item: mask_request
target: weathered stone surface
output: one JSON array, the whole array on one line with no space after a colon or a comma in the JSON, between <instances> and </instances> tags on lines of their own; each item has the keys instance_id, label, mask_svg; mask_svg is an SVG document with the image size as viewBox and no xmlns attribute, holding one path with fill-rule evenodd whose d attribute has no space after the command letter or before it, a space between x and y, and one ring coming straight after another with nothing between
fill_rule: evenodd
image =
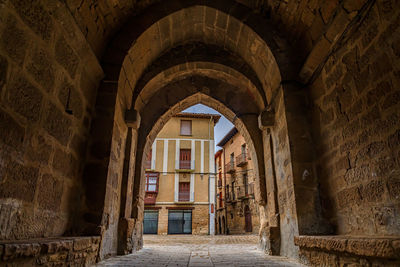
<instances>
[{"instance_id":1,"label":"weathered stone surface","mask_svg":"<svg viewBox=\"0 0 400 267\"><path fill-rule=\"evenodd\" d=\"M371 181L371 182L364 186L360 188L360 193L362 198L367 201L374 202L379 202L382 200L384 192L384 186L383 181Z\"/></svg>"},{"instance_id":2,"label":"weathered stone surface","mask_svg":"<svg viewBox=\"0 0 400 267\"><path fill-rule=\"evenodd\" d=\"M0 265L11 266L19 266L23 264L31 266L88 266L93 264L96 262L96 258L99 248L99 237L68 237L66 238L58 238L27 240L12 242L4 242L0 244L1 251L0 252ZM80 251L75 252L75 243L78 246ZM89 247L81 241L89 241Z\"/></svg>"},{"instance_id":3,"label":"weathered stone surface","mask_svg":"<svg viewBox=\"0 0 400 267\"><path fill-rule=\"evenodd\" d=\"M346 262L368 262L371 258L378 258L377 262L380 265L391 262L395 265L400 259L395 247L398 241L398 238L365 237L337 236L297 236L294 243L300 247L301 261L312 266L324 265L328 264L329 266L336 265L340 265Z\"/></svg>"},{"instance_id":4,"label":"weathered stone surface","mask_svg":"<svg viewBox=\"0 0 400 267\"><path fill-rule=\"evenodd\" d=\"M394 251L391 246L390 244L390 240L368 239L364 239L366 240L349 240L347 244L347 248L346 251L350 253L354 253L354 254L367 256L374 257L379 257L390 258L395 256Z\"/></svg>"},{"instance_id":5,"label":"weathered stone surface","mask_svg":"<svg viewBox=\"0 0 400 267\"><path fill-rule=\"evenodd\" d=\"M53 90L55 75L50 59L50 57L47 52L42 49L37 48L31 56L27 66L27 70L31 73L36 82L40 84L47 92L51 92Z\"/></svg>"},{"instance_id":6,"label":"weathered stone surface","mask_svg":"<svg viewBox=\"0 0 400 267\"><path fill-rule=\"evenodd\" d=\"M345 0L343 4L343 7L347 10L345 11L351 12L359 10L363 5L364 3L365 5L366 0Z\"/></svg>"},{"instance_id":7,"label":"weathered stone surface","mask_svg":"<svg viewBox=\"0 0 400 267\"><path fill-rule=\"evenodd\" d=\"M12 2L15 7L15 9L27 25L32 28L34 32L40 36L45 40L49 40L53 32L53 20L41 4L40 1L17 0Z\"/></svg>"},{"instance_id":8,"label":"weathered stone surface","mask_svg":"<svg viewBox=\"0 0 400 267\"><path fill-rule=\"evenodd\" d=\"M32 161L36 161L44 164L48 163L52 150L52 146L51 146L43 135L33 135L33 133L30 133L29 137L25 151L25 153L28 159Z\"/></svg>"},{"instance_id":9,"label":"weathered stone surface","mask_svg":"<svg viewBox=\"0 0 400 267\"><path fill-rule=\"evenodd\" d=\"M4 251L3 258L4 260L8 260L21 257L34 257L39 255L41 249L40 244L36 243L23 243L19 244L4 244Z\"/></svg>"},{"instance_id":10,"label":"weathered stone surface","mask_svg":"<svg viewBox=\"0 0 400 267\"><path fill-rule=\"evenodd\" d=\"M73 240L62 240L58 241L57 240L53 241L45 242L41 244L42 250L43 253L54 254L60 251L69 251L72 249L73 245Z\"/></svg>"},{"instance_id":11,"label":"weathered stone surface","mask_svg":"<svg viewBox=\"0 0 400 267\"><path fill-rule=\"evenodd\" d=\"M74 240L74 244L73 247L74 251L79 251L84 250L92 246L92 241L91 237L81 237L83 238L78 238Z\"/></svg>"},{"instance_id":12,"label":"weathered stone surface","mask_svg":"<svg viewBox=\"0 0 400 267\"><path fill-rule=\"evenodd\" d=\"M39 89L35 87L21 74L15 76L11 83L7 87L7 99L9 104L11 108L29 120L34 122L38 121L40 117L40 113L42 102L43 97Z\"/></svg>"},{"instance_id":13,"label":"weathered stone surface","mask_svg":"<svg viewBox=\"0 0 400 267\"><path fill-rule=\"evenodd\" d=\"M55 152L53 162L53 166L55 170L59 171L64 175L69 178L72 178L78 171L78 166L79 166L77 161L73 156L73 155L58 148Z\"/></svg>"},{"instance_id":14,"label":"weathered stone surface","mask_svg":"<svg viewBox=\"0 0 400 267\"><path fill-rule=\"evenodd\" d=\"M399 129L398 105L399 101L398 42L398 5L396 1L255 1L241 0L240 4L226 6L224 1L204 1L198 10L183 12L186 16L166 17L166 23L159 26L157 16L179 12L181 0L171 5L162 2L155 13L145 9L155 1L115 1L111 4L98 1L61 1L2 1L0 13L0 54L6 59L0 62L0 88L6 83L5 90L0 90L0 118L1 166L0 191L5 195L25 199L21 203L21 214L26 215L34 211L44 217L34 222L25 219L16 224L16 229L30 236L40 236L47 232L37 225L46 221L62 226L76 215L68 200L69 192L65 191L65 214L56 214L53 220L40 211L47 206L33 201L45 202L38 194L33 198L31 194L39 189L33 184L25 185L35 180L33 173L53 173L76 178L65 183L79 182L79 167L68 153L83 161L84 149L92 114L96 114L99 122L92 129L92 147L97 146L94 137L106 137L98 151L99 170L83 180L95 181L96 189L88 187L84 199L95 200L81 209L96 206L96 211L102 212L104 195L110 153L114 163L120 159L117 152L110 148L114 115L119 119L125 108L115 107L115 98L107 98L112 94L103 94L97 99L108 106L95 109L92 103L98 80L81 81L92 74L90 68L83 74L77 67L89 64L85 54L89 43L99 58L118 55L114 62L120 62L133 43L133 72L123 74L130 77L133 86L142 73L161 53L160 45L175 46L174 41L185 42L192 38L216 44L231 49L257 72L256 80L260 79L264 89L271 91L288 82L298 81L298 70L306 55L310 55L302 74L320 81L321 90L314 89L315 94L310 103L307 96L301 115L287 112L302 99L281 105L272 130L277 169L279 204L282 215L282 252L296 258L296 249L289 244L296 230L305 228L297 222L309 221L315 214L301 213L302 210L320 210L317 206L309 209L307 205L323 202L322 210L334 224L337 233L380 235L399 233L399 226L380 218L384 206L394 214L388 217L394 222L399 211L399 186L398 177L400 152L396 133ZM78 112L73 108L74 119L65 112L65 91L59 104L58 93L50 90L53 80L50 68L54 70L55 82L58 86L65 69L71 76L71 84L87 101L79 96ZM298 182L304 177L296 174L303 161L319 171L311 174L317 185L309 190L320 191L324 201L294 202L303 191ZM169 109L184 90L176 86L166 98L161 92L162 105L156 105L161 114ZM231 90L221 98L228 108L250 106L254 102L234 99L236 91ZM128 70L116 64L103 67L109 82L117 85L117 79L121 69ZM152 24L157 25L157 33L166 40L153 39L143 35L145 42L137 42L140 33ZM354 19L355 32L347 31L343 42L332 44L342 34L347 23L346 15ZM319 263L340 261L342 256L313 253ZM206 89L193 87L191 93L201 89L214 97L220 83L210 83ZM14 88L18 68L26 74L26 84ZM123 36L122 23L131 16L134 27ZM370 264L364 260L346 259L342 264ZM65 254L47 258L53 262L69 260ZM374 5L363 14L357 11L368 2ZM330 249L342 248L341 243L331 239ZM311 120L310 131L304 131L303 120ZM80 251L70 258L84 259L86 252ZM244 25L231 24L233 18L245 20ZM117 184L110 176L110 188L115 191ZM193 66L185 62L179 70L188 70ZM121 97L116 103L125 105L130 102ZM154 135L155 131L142 131L141 136ZM40 47L46 53L35 54L34 47ZM275 101L269 92L262 92L268 100ZM133 15L143 13L141 20L136 21ZM297 122L287 125L286 116ZM107 200L115 199L118 195L114 191ZM32 87L33 80L40 84L40 88ZM114 39L109 37L116 32L122 32ZM234 41L239 31L237 51ZM112 51L114 47L127 49L123 51ZM262 141L255 146L262 151ZM309 113L317 114L314 119L308 117ZM109 174L114 175L119 171L112 169ZM53 64L52 56L61 64ZM89 93L83 89L94 86ZM299 90L307 92L301 83ZM105 53L104 47L112 42ZM6 84L7 77L14 81ZM22 165L16 167L8 161ZM270 68L277 61L278 67ZM113 86L115 96L118 88ZM74 31L79 26L81 33ZM288 135L288 126L293 126ZM153 122L145 127L152 128Z\"/></svg>"},{"instance_id":15,"label":"weathered stone surface","mask_svg":"<svg viewBox=\"0 0 400 267\"><path fill-rule=\"evenodd\" d=\"M84 157L86 152L87 144L85 141L85 138L76 134L77 135L74 135L71 141L70 147L76 154L78 158L83 157Z\"/></svg>"},{"instance_id":16,"label":"weathered stone surface","mask_svg":"<svg viewBox=\"0 0 400 267\"><path fill-rule=\"evenodd\" d=\"M4 176L2 185L0 188L0 196L3 198L14 198L27 201L32 203L35 193L36 183L38 179L39 173L38 169L31 167L22 165L18 163L14 162L9 162L5 167L6 171Z\"/></svg>"},{"instance_id":17,"label":"weathered stone surface","mask_svg":"<svg viewBox=\"0 0 400 267\"><path fill-rule=\"evenodd\" d=\"M8 66L8 62L6 58L2 56L0 56L0 91L6 83L7 78Z\"/></svg>"},{"instance_id":18,"label":"weathered stone surface","mask_svg":"<svg viewBox=\"0 0 400 267\"><path fill-rule=\"evenodd\" d=\"M71 120L66 113L61 112L54 104L49 103L46 108L44 121L43 126L48 132L51 135L58 140L61 144L66 145L69 139L71 134L70 130L71 124Z\"/></svg>"},{"instance_id":19,"label":"weathered stone surface","mask_svg":"<svg viewBox=\"0 0 400 267\"><path fill-rule=\"evenodd\" d=\"M16 25L16 18L10 15L7 19L7 23L2 32L0 40L1 47L8 55L12 59L18 64L22 64L23 63L28 45L27 37L23 31Z\"/></svg>"},{"instance_id":20,"label":"weathered stone surface","mask_svg":"<svg viewBox=\"0 0 400 267\"><path fill-rule=\"evenodd\" d=\"M60 210L60 205L62 197L63 189L63 182L57 179L53 176L49 174L44 174L41 178L38 187L40 193L38 196L38 203L40 207L47 210L56 211Z\"/></svg>"},{"instance_id":21,"label":"weathered stone surface","mask_svg":"<svg viewBox=\"0 0 400 267\"><path fill-rule=\"evenodd\" d=\"M55 55L56 59L58 62L60 64L65 68L72 78L74 78L79 62L78 56L76 54L64 38L60 37L57 41L55 47Z\"/></svg>"},{"instance_id":22,"label":"weathered stone surface","mask_svg":"<svg viewBox=\"0 0 400 267\"><path fill-rule=\"evenodd\" d=\"M334 13L338 5L338 1L336 0L331 0L333 1L328 1L324 2L320 11L321 11L321 15L325 23L326 24L327 24Z\"/></svg>"},{"instance_id":23,"label":"weathered stone surface","mask_svg":"<svg viewBox=\"0 0 400 267\"><path fill-rule=\"evenodd\" d=\"M4 110L0 109L0 128L3 129L7 129L7 131L0 131L0 140L3 146L5 145L17 150L21 149L23 144L25 133L25 129L14 120L11 116L7 114Z\"/></svg>"}]
</instances>

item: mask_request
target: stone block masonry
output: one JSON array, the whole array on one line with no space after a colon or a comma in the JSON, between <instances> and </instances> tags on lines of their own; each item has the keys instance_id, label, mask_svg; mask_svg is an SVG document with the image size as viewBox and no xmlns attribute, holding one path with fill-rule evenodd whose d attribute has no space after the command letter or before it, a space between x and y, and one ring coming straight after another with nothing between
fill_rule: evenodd
<instances>
[{"instance_id":1,"label":"stone block masonry","mask_svg":"<svg viewBox=\"0 0 400 267\"><path fill-rule=\"evenodd\" d=\"M93 97L96 93L97 83L103 74L96 58L70 14L62 3L49 4L45 1L1 1L0 6L0 163L0 239L5 240L60 236L66 233L79 235L85 233L85 227L77 227L80 206L81 190L82 163L86 153L86 145L93 108Z\"/></svg>"},{"instance_id":2,"label":"stone block masonry","mask_svg":"<svg viewBox=\"0 0 400 267\"><path fill-rule=\"evenodd\" d=\"M100 241L100 237L82 237L70 238L67 237L63 238L58 238L38 239L26 241L22 240L17 242L0 242L0 266L18 266L22 265L27 266L88 266L93 264L96 262Z\"/></svg>"},{"instance_id":3,"label":"stone block masonry","mask_svg":"<svg viewBox=\"0 0 400 267\"><path fill-rule=\"evenodd\" d=\"M318 144L317 148L320 158L318 164L319 174L325 193L322 202L326 204L324 208L338 234L371 235L389 235L398 234L400 230L399 214L399 197L390 192L398 192L398 180L400 172L399 157L400 149L399 142L400 120L399 113L400 107L398 70L399 55L396 51L399 33L399 10L385 9L385 4L377 2L371 9L355 34L345 41L339 49L330 56L324 68L311 87L314 108L322 111L318 116L314 116L313 124L320 129L315 134ZM313 110L314 115L319 111ZM393 215L398 218L390 219Z\"/></svg>"}]
</instances>

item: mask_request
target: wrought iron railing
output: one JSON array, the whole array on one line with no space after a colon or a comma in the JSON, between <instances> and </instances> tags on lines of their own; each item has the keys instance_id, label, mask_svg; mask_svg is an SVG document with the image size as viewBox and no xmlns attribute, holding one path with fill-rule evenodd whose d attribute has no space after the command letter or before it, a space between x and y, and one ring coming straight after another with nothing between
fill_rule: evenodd
<instances>
[{"instance_id":1,"label":"wrought iron railing","mask_svg":"<svg viewBox=\"0 0 400 267\"><path fill-rule=\"evenodd\" d=\"M248 158L246 153L243 153L239 155L236 158L236 165L238 166L242 166L246 164L247 164L247 162Z\"/></svg>"},{"instance_id":2,"label":"wrought iron railing","mask_svg":"<svg viewBox=\"0 0 400 267\"><path fill-rule=\"evenodd\" d=\"M238 186L237 189L238 198L246 198L254 195L254 184L252 183L248 184L247 184L240 186Z\"/></svg>"},{"instance_id":3,"label":"wrought iron railing","mask_svg":"<svg viewBox=\"0 0 400 267\"><path fill-rule=\"evenodd\" d=\"M227 162L229 163L225 164L225 172L230 173L235 172L235 168L234 161L230 161L232 162Z\"/></svg>"},{"instance_id":4,"label":"wrought iron railing","mask_svg":"<svg viewBox=\"0 0 400 267\"><path fill-rule=\"evenodd\" d=\"M186 191L181 191L183 192L179 192L178 195L178 201L181 202L185 202L190 201L190 192Z\"/></svg>"},{"instance_id":5,"label":"wrought iron railing","mask_svg":"<svg viewBox=\"0 0 400 267\"><path fill-rule=\"evenodd\" d=\"M179 169L188 169L188 170L192 168L191 165L191 163L192 165L191 160L180 160L179 163Z\"/></svg>"}]
</instances>

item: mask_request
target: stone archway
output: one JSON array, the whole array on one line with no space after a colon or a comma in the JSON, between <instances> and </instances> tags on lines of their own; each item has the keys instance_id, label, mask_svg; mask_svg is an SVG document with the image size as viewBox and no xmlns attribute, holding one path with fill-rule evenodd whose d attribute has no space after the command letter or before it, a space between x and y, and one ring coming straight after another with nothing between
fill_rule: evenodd
<instances>
[{"instance_id":1,"label":"stone archway","mask_svg":"<svg viewBox=\"0 0 400 267\"><path fill-rule=\"evenodd\" d=\"M86 221L92 225L98 225L103 238L100 257L117 253L117 233L136 245L125 246L121 251L128 251L141 246L140 233L135 240L129 235L140 232L141 201L140 197L141 187L141 158L149 140L155 137L157 131L151 131L152 124L174 104L197 92L209 95L227 106L241 118L246 118L257 137L254 146L258 157L259 187L258 202L265 207L269 197L264 166L265 137L269 128L273 128L272 133L278 138L281 147L278 153L285 164L279 171L279 176L286 177L278 188L283 199L285 228L280 231L288 236L279 254L294 257L298 254L293 242L293 236L310 230L320 232L320 210L317 205L312 209L298 209L294 197L305 192L294 186L294 181L301 178L301 171L313 164L313 147L309 145L312 140L303 141L302 136L309 135L310 130L302 100L307 97L294 80L299 66L288 44L268 25L262 29L257 25L264 20L254 14L244 16L249 10L239 4L232 11L223 5L216 5L212 0L199 3L175 0L176 5L158 4L159 12L149 12L129 20L110 44L103 59L103 65L106 77L99 88L97 116L94 121L94 128L101 124L103 132L93 136L91 145L96 147L88 158L85 188L98 187L105 197L88 195L86 202L104 203L104 208L86 210ZM146 104L151 103L153 97L164 96L166 100L152 116L139 110ZM305 144L299 146L311 156L304 160L300 154L292 154L288 136ZM315 193L318 183L316 178L307 184L307 197L318 204L319 192ZM264 226L260 232L260 236L269 236L269 216L276 211L262 213L261 221ZM134 158L129 161L128 176L123 173L124 167L123 160L127 156ZM125 144L127 136L132 136L133 149L128 153ZM215 48L226 57L208 56ZM240 104L247 105L248 110L240 112ZM89 179L94 175L103 177L97 180ZM183 86L193 89L178 91ZM288 113L286 109L287 103L292 106ZM141 26L135 28L129 27L133 23ZM287 128L293 122L297 127ZM226 97L230 92L236 97ZM196 83L204 87L192 87ZM181 24L187 28L181 30ZM226 89L229 83L232 89ZM120 201L128 203L120 205ZM133 201L128 200L133 195Z\"/></svg>"},{"instance_id":2,"label":"stone archway","mask_svg":"<svg viewBox=\"0 0 400 267\"><path fill-rule=\"evenodd\" d=\"M282 92L281 75L285 74L285 80L291 81L298 65L294 59L289 65L291 51L285 41L267 30L257 27L257 20L246 20L237 10L229 13L224 6L217 6L211 1L205 1L200 5L194 3L184 4L180 1L176 1L179 5L152 15L143 22L143 17L135 18L141 27L132 32L132 27L125 26L110 45L103 59L106 77L99 89L98 114L94 124L98 121L102 126L107 125L103 135L92 137L92 145L97 146L99 152L111 150L108 160L102 156L101 162L94 153L87 164L103 170L103 178L97 181L88 181L87 187L95 186L102 187L105 193L100 202L104 202L104 209L90 210L91 224L99 224L102 237L101 257L117 252L117 233L120 231L124 239L131 239L130 234L140 232L141 208L141 169L141 157L148 146L148 141L155 137L157 130L150 130L158 117L169 110L176 103L195 93L200 92L211 96L235 111L236 116L249 122L256 138L255 148L258 158L259 186L258 203L265 206L268 199L265 178L263 137L266 133L266 129L277 125L274 121L274 117L278 118L279 126L274 134L299 136L310 130L299 105L294 108L298 127L294 130L286 128L285 103L291 95L290 91L283 97ZM283 219L288 222L282 231L290 234L286 245L282 246L281 255L297 256L292 237L298 234L298 217L304 215L298 214L294 194L293 180L283 181L281 194L290 194L291 198L285 203L287 216ZM290 153L289 140L280 138L283 150L279 151L285 163L285 168L281 170L281 176L292 177L291 163L294 159ZM167 95L163 104L157 106L157 115L142 114L140 109L145 105L149 105L154 97L158 97L167 92L174 92ZM123 158L129 155L135 158L129 164L129 173L135 173L134 177L123 178ZM212 50L208 47L217 48L227 55L220 59L208 56ZM125 143L127 136L133 136L132 143L134 147L130 153L123 153L127 150ZM120 251L128 251L142 245L139 237L130 245ZM266 236L269 226L265 225L259 235ZM174 21L178 21L189 29L182 31ZM269 221L268 217L271 212L265 212L261 221ZM165 37L160 29L170 29ZM246 11L246 7L238 5L238 10ZM99 201L95 198L87 198L87 202ZM295 164L303 164L301 159L295 159ZM308 196L313 199L318 198L318 194ZM130 203L120 206L121 200ZM185 86L192 89L178 91ZM305 221L305 227L299 227L305 230L309 221ZM312 146L307 148L312 156ZM313 219L320 217L314 212ZM231 90L227 89L226 84L230 84ZM274 110L280 110L275 117ZM230 93L236 97L226 97ZM131 125L127 127L127 117ZM293 100L298 96L293 93ZM128 200L133 194L133 201ZM297 166L294 170L304 168ZM315 181L310 186L315 187ZM120 218L133 218L128 220Z\"/></svg>"},{"instance_id":3,"label":"stone archway","mask_svg":"<svg viewBox=\"0 0 400 267\"><path fill-rule=\"evenodd\" d=\"M262 151L265 182L260 195L261 224L260 241L268 252L296 258L300 256L338 262L347 257L363 263L373 258L397 258L398 240L392 236L400 234L399 211L399 116L399 1L291 1L213 0L61 1L14 1L0 1L0 197L0 238L9 242L0 244L0 252L9 251L16 262L31 253L30 261L49 256L46 251L38 248L37 238L48 237L79 236L73 240L56 241L71 254L62 262L74 261L88 243L94 246L87 258L94 262L100 240L102 246L101 257L128 252L140 247L140 237L134 246L118 251L118 239L126 243L141 232L132 198L134 190L140 191L133 177L139 166L135 161L137 149L146 138L138 137L140 100L150 101L154 95L180 84L205 81L206 89L226 83L246 94L257 109L257 123L261 137L255 148ZM211 95L233 110L236 105L220 95ZM363 249L377 242L385 245L372 253ZM159 112L164 114L172 104L181 100L172 98ZM214 92L197 88L186 95L202 92L208 96ZM338 237L314 236L335 233ZM332 249L332 243L344 245ZM244 113L237 114L244 122ZM355 235L369 235L364 239Z\"/></svg>"}]
</instances>

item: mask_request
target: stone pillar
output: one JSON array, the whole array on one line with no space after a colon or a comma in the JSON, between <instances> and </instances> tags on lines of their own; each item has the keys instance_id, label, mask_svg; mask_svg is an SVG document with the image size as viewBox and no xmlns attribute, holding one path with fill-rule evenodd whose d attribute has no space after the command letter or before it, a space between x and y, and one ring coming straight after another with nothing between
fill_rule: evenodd
<instances>
[{"instance_id":1,"label":"stone pillar","mask_svg":"<svg viewBox=\"0 0 400 267\"><path fill-rule=\"evenodd\" d=\"M260 113L258 120L259 127L262 132L263 140L264 159L265 171L265 180L267 199L267 205L260 205L259 209L260 211L260 229L259 233L260 237L260 248L266 251L268 255L280 255L280 219L278 207L276 177L273 146L271 133L271 129L275 123L275 110L271 107L269 107Z\"/></svg>"},{"instance_id":2,"label":"stone pillar","mask_svg":"<svg viewBox=\"0 0 400 267\"><path fill-rule=\"evenodd\" d=\"M134 110L127 110L125 113L125 121L128 127L127 139L125 149L125 155L122 180L121 193L121 202L120 215L118 227L118 254L123 255L131 253L137 249L136 235L136 220L132 218L131 219L132 211L133 187L135 168L136 149L137 141L137 134L140 123L140 115Z\"/></svg>"},{"instance_id":3,"label":"stone pillar","mask_svg":"<svg viewBox=\"0 0 400 267\"><path fill-rule=\"evenodd\" d=\"M315 162L315 157L316 153L314 149L315 145L313 141L311 123L308 117L307 111L310 110L308 96L308 92L295 83L288 83L283 86L284 103L290 151L290 159L293 175L291 185L294 190L294 195L298 224L298 231L300 235L306 235L327 234L331 233L331 228L328 222L323 218L319 188L319 182L316 171Z\"/></svg>"}]
</instances>

